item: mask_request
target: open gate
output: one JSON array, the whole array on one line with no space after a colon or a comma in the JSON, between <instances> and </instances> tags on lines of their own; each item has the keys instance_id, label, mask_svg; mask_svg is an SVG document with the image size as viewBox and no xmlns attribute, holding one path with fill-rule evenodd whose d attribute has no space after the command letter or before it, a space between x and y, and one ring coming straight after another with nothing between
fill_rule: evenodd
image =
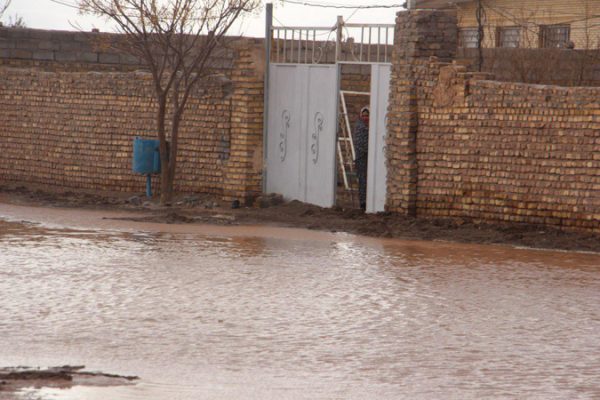
<instances>
[{"instance_id":1,"label":"open gate","mask_svg":"<svg viewBox=\"0 0 600 400\"><path fill-rule=\"evenodd\" d=\"M297 200L325 207L333 207L336 201L338 166L342 174L345 189L351 191L346 174L352 174L354 151L347 111L338 114L338 100L344 97L340 88L341 64L371 65L371 90L370 103L371 111L367 195L367 212L384 211L386 193L385 134L390 72L390 59L394 25L376 24L346 24L340 16L334 27L272 27L272 11L267 4L267 72L267 85L265 106L265 172L263 176L264 191L268 193L279 193L289 200ZM345 119L344 129L339 132L339 122ZM342 147L348 149L348 144L351 151L341 151Z\"/></svg>"}]
</instances>

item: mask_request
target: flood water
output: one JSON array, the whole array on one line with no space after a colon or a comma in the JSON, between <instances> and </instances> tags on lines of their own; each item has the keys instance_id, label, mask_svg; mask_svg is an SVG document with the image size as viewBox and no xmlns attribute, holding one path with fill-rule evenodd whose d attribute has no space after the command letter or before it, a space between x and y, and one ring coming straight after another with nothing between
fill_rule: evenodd
<instances>
[{"instance_id":1,"label":"flood water","mask_svg":"<svg viewBox=\"0 0 600 400\"><path fill-rule=\"evenodd\" d=\"M136 385L97 388L77 386L70 389L24 389L18 397L26 399L407 399L600 399L600 255L440 243L367 239L345 234L333 234L276 228L181 226L142 224L102 219L102 213L41 209L0 205L0 366L85 364L87 369L142 377Z\"/></svg>"}]
</instances>

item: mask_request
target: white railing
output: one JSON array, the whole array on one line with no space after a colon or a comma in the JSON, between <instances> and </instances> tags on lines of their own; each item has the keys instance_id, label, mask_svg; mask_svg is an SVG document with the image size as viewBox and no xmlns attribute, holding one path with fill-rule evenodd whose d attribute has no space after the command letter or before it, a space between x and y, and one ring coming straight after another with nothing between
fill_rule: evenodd
<instances>
[{"instance_id":1,"label":"white railing","mask_svg":"<svg viewBox=\"0 0 600 400\"><path fill-rule=\"evenodd\" d=\"M273 27L272 32L271 61L277 63L299 63L306 64L335 63L335 32L336 28L314 27Z\"/></svg>"},{"instance_id":2,"label":"white railing","mask_svg":"<svg viewBox=\"0 0 600 400\"><path fill-rule=\"evenodd\" d=\"M346 23L339 16L337 23L332 27L288 26L271 26L271 62L280 63L319 64L348 63L389 63L394 39L394 24L364 24Z\"/></svg>"},{"instance_id":3,"label":"white railing","mask_svg":"<svg viewBox=\"0 0 600 400\"><path fill-rule=\"evenodd\" d=\"M346 23L342 24L343 36L344 59L339 62L384 63L390 62L391 53L394 42L394 31L395 25L391 24L357 24Z\"/></svg>"}]
</instances>

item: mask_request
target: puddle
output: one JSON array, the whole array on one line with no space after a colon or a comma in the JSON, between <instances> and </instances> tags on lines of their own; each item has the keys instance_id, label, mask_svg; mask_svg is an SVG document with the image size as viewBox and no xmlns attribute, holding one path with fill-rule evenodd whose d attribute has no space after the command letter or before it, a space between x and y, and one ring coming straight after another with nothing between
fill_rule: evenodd
<instances>
[{"instance_id":1,"label":"puddle","mask_svg":"<svg viewBox=\"0 0 600 400\"><path fill-rule=\"evenodd\" d=\"M279 228L186 226L135 223L103 219L108 213L34 208L0 205L0 366L84 364L88 369L141 377L139 384L101 387L78 385L68 388L25 388L16 395L20 399L64 400L79 399L361 399L600 398L600 255L515 249L507 247L369 239L348 235Z\"/></svg>"}]
</instances>

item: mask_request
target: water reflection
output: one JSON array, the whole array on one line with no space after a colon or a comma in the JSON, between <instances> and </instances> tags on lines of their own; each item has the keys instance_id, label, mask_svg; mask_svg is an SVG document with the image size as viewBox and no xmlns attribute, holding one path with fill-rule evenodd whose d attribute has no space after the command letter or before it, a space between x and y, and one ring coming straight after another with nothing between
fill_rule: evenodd
<instances>
[{"instance_id":1,"label":"water reflection","mask_svg":"<svg viewBox=\"0 0 600 400\"><path fill-rule=\"evenodd\" d=\"M600 398L600 389L596 384L600 369L600 256L438 243L361 240L345 235L326 240L231 235L215 237L186 232L117 232L47 228L0 221L0 343L0 357L6 365L36 365L83 364L95 369L143 377L139 385L115 388L27 389L22 398L68 399L261 398L423 399L436 398Z\"/></svg>"}]
</instances>

